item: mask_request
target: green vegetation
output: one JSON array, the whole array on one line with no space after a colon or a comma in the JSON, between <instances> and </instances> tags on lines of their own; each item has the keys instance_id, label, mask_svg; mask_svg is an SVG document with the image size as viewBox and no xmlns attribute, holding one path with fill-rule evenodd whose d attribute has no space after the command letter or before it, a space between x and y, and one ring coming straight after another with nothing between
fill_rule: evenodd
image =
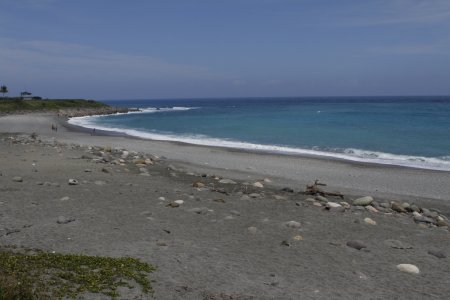
<instances>
[{"instance_id":1,"label":"green vegetation","mask_svg":"<svg viewBox=\"0 0 450 300\"><path fill-rule=\"evenodd\" d=\"M152 266L133 258L125 257L117 258L67 254L49 253L39 250L21 249L17 250L12 247L0 249L0 299L28 300L74 298L85 292L98 293L114 298L119 296L119 287L134 288L133 284L137 284L143 293L147 294L153 292L147 275L156 269Z\"/></svg>"},{"instance_id":2,"label":"green vegetation","mask_svg":"<svg viewBox=\"0 0 450 300\"><path fill-rule=\"evenodd\" d=\"M0 113L6 113L18 111L33 111L52 110L68 108L105 108L109 106L105 104L100 102L91 100L73 99L63 99L41 100L37 99L27 100L22 100L19 98L8 98L5 100L0 100Z\"/></svg>"}]
</instances>

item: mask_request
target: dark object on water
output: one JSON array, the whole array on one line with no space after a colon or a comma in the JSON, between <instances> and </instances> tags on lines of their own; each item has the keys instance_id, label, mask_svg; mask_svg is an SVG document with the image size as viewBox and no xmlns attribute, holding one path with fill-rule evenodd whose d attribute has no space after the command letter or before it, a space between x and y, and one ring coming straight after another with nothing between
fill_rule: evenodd
<instances>
[{"instance_id":1,"label":"dark object on water","mask_svg":"<svg viewBox=\"0 0 450 300\"><path fill-rule=\"evenodd\" d=\"M319 186L326 186L326 184L318 182L320 181L316 179L313 185L307 185L305 193L307 195L318 195L326 197L327 196L334 196L339 197L342 199L345 197L339 192L327 192L320 188Z\"/></svg>"}]
</instances>

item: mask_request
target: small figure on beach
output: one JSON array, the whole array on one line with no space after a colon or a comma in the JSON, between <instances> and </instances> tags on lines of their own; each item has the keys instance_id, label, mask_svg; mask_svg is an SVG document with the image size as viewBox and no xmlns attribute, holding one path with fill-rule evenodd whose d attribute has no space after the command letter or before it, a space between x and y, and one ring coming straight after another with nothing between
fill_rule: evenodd
<instances>
[{"instance_id":1,"label":"small figure on beach","mask_svg":"<svg viewBox=\"0 0 450 300\"><path fill-rule=\"evenodd\" d=\"M56 131L57 133L57 125L52 124L51 127L52 131Z\"/></svg>"},{"instance_id":2,"label":"small figure on beach","mask_svg":"<svg viewBox=\"0 0 450 300\"><path fill-rule=\"evenodd\" d=\"M96 129L94 127L93 130L91 134L91 135L95 135L96 131Z\"/></svg>"}]
</instances>

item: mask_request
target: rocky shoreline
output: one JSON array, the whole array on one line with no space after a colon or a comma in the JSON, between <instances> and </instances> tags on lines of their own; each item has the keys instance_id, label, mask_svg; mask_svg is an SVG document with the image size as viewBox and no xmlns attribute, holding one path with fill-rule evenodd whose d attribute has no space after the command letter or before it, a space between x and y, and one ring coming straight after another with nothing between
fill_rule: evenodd
<instances>
[{"instance_id":1,"label":"rocky shoreline","mask_svg":"<svg viewBox=\"0 0 450 300\"><path fill-rule=\"evenodd\" d=\"M148 299L297 299L301 297L320 299L373 299L388 298L405 299L444 298L450 291L447 282L449 231L449 206L438 209L412 202L384 200L376 195L348 196L325 196L328 189L321 185L317 193L311 195L310 190L295 186L281 188L274 186L271 178L263 177L244 180L216 175L214 171L199 173L185 168L162 156L107 146L85 146L60 142L54 139L42 139L38 136L3 134L0 144L3 157L0 173L2 213L0 232L0 244L42 248L48 251L110 255L130 255L158 266L153 276L156 293ZM138 295L142 298L149 298L135 290L122 296Z\"/></svg>"}]
</instances>

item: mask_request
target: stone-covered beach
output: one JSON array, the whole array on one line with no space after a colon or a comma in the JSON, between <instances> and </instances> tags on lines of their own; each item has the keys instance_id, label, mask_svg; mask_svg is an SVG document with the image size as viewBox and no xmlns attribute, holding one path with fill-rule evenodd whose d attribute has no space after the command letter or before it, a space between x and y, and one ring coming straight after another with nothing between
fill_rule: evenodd
<instances>
[{"instance_id":1,"label":"stone-covered beach","mask_svg":"<svg viewBox=\"0 0 450 300\"><path fill-rule=\"evenodd\" d=\"M336 160L246 152L165 142L142 140L119 135L102 135L68 125L64 113L48 112L0 116L0 208L0 244L21 246L59 253L77 253L115 257L130 256L156 266L157 270L150 274L154 293L146 295L137 289L124 290L120 299L429 299L447 299L450 294L449 276L450 216L450 172L436 171L348 162ZM312 185L316 179L327 186L317 185L317 194L305 195L306 185ZM85 298L97 299L98 295L90 294ZM344 196L331 196L326 193L336 193ZM52 125L58 125L58 131L52 130Z\"/></svg>"}]
</instances>

